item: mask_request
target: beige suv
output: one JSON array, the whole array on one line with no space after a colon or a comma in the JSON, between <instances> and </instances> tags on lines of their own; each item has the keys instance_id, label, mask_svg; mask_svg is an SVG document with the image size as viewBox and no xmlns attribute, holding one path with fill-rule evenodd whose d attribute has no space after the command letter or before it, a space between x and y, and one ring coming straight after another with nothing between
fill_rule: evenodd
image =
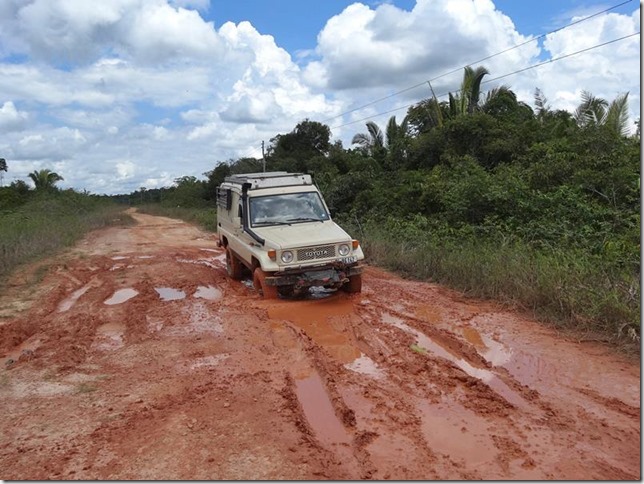
<instances>
[{"instance_id":1,"label":"beige suv","mask_svg":"<svg viewBox=\"0 0 644 484\"><path fill-rule=\"evenodd\" d=\"M362 285L362 270L363 252L357 240L353 239L331 219L328 209L320 192L307 174L280 172L267 172L234 175L227 177L217 190L217 229L220 245L226 249L227 272L233 279L242 280L245 270L249 270L253 277L253 285L266 299L305 293L311 287L341 288L348 292L360 292Z\"/></svg>"}]
</instances>

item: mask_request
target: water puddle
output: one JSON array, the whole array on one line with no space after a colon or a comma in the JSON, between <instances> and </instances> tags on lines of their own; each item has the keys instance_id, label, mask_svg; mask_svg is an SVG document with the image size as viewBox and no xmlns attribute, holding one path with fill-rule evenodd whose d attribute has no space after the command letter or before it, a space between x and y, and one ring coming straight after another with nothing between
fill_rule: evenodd
<instances>
[{"instance_id":1,"label":"water puddle","mask_svg":"<svg viewBox=\"0 0 644 484\"><path fill-rule=\"evenodd\" d=\"M112 259L110 260L122 260L130 258L127 256L114 256L110 258Z\"/></svg>"},{"instance_id":2,"label":"water puddle","mask_svg":"<svg viewBox=\"0 0 644 484\"><path fill-rule=\"evenodd\" d=\"M65 312L69 310L76 303L80 297L88 291L92 284L87 284L79 289L75 291L67 298L60 303L58 307L58 312Z\"/></svg>"},{"instance_id":3,"label":"water puddle","mask_svg":"<svg viewBox=\"0 0 644 484\"><path fill-rule=\"evenodd\" d=\"M186 293L180 290L168 287L158 287L160 288L155 288L155 290L163 301L169 301L183 299L186 297Z\"/></svg>"},{"instance_id":4,"label":"water puddle","mask_svg":"<svg viewBox=\"0 0 644 484\"><path fill-rule=\"evenodd\" d=\"M503 366L511 360L513 352L497 341L485 335L481 335L477 330L471 327L462 328L463 337L476 348L480 355L493 365L496 366Z\"/></svg>"},{"instance_id":5,"label":"water puddle","mask_svg":"<svg viewBox=\"0 0 644 484\"><path fill-rule=\"evenodd\" d=\"M137 259L151 259L155 257L154 255L144 255L140 256L137 256Z\"/></svg>"},{"instance_id":6,"label":"water puddle","mask_svg":"<svg viewBox=\"0 0 644 484\"><path fill-rule=\"evenodd\" d=\"M104 304L109 305L115 305L123 303L139 294L138 291L132 288L123 288L125 289L120 289L115 292L111 297L104 301Z\"/></svg>"},{"instance_id":7,"label":"water puddle","mask_svg":"<svg viewBox=\"0 0 644 484\"><path fill-rule=\"evenodd\" d=\"M361 356L354 361L350 363L344 365L344 367L352 371L370 376L376 379L380 379L385 376L385 372L381 369L378 366L372 359L362 353Z\"/></svg>"},{"instance_id":8,"label":"water puddle","mask_svg":"<svg viewBox=\"0 0 644 484\"><path fill-rule=\"evenodd\" d=\"M422 400L417 406L420 412L422 433L430 448L438 449L441 453L449 455L452 459L463 460L468 467L476 467L481 464L492 462L497 458L497 451L493 442L487 425L484 420L473 412L466 409L456 402L452 401L445 405L441 404L437 405Z\"/></svg>"},{"instance_id":9,"label":"water puddle","mask_svg":"<svg viewBox=\"0 0 644 484\"><path fill-rule=\"evenodd\" d=\"M305 378L295 380L296 392L297 397L303 409L306 418L315 433L317 438L320 442L329 446L349 444L351 440L346 430L335 414L332 404L321 380L318 374L314 372L309 376Z\"/></svg>"},{"instance_id":10,"label":"water puddle","mask_svg":"<svg viewBox=\"0 0 644 484\"><path fill-rule=\"evenodd\" d=\"M218 300L222 298L222 293L220 289L216 287L208 285L210 286L199 286L193 296L196 298L199 298L209 300Z\"/></svg>"},{"instance_id":11,"label":"water puddle","mask_svg":"<svg viewBox=\"0 0 644 484\"><path fill-rule=\"evenodd\" d=\"M124 324L111 322L112 323L107 323L98 327L96 332L97 336L96 347L102 350L113 350L122 347L124 344L123 337L124 339L125 326Z\"/></svg>"},{"instance_id":12,"label":"water puddle","mask_svg":"<svg viewBox=\"0 0 644 484\"><path fill-rule=\"evenodd\" d=\"M200 250L209 252L218 253L220 252L220 249L201 248L200 249Z\"/></svg>"},{"instance_id":13,"label":"water puddle","mask_svg":"<svg viewBox=\"0 0 644 484\"><path fill-rule=\"evenodd\" d=\"M350 300L338 297L328 297L323 299L272 303L268 308L269 317L274 320L286 320L292 322L300 328L319 345L323 347L333 358L343 364L349 364L361 357L362 353L352 342L351 333L347 327L352 318L358 318L353 311L353 306Z\"/></svg>"},{"instance_id":14,"label":"water puddle","mask_svg":"<svg viewBox=\"0 0 644 484\"><path fill-rule=\"evenodd\" d=\"M525 406L524 400L514 391L507 386L499 377L489 370L475 367L436 342L423 333L409 326L400 319L385 312L382 316L382 321L415 336L417 339L414 349L422 351L425 350L430 352L453 363L467 374L486 383L490 388L509 402L514 405L521 407Z\"/></svg>"}]
</instances>

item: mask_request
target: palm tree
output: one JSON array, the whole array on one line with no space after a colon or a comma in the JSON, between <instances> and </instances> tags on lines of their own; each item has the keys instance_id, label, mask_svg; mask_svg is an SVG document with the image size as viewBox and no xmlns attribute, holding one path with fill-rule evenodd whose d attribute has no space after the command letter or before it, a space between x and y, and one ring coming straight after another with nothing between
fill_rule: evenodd
<instances>
[{"instance_id":1,"label":"palm tree","mask_svg":"<svg viewBox=\"0 0 644 484\"><path fill-rule=\"evenodd\" d=\"M369 156L373 157L381 163L386 161L392 166L400 161L405 157L407 152L408 130L408 119L407 115L399 126L394 115L388 121L386 130L384 133L376 123L372 121L366 123L368 133L359 133L355 135L352 140L352 144L357 144L361 146Z\"/></svg>"},{"instance_id":2,"label":"palm tree","mask_svg":"<svg viewBox=\"0 0 644 484\"><path fill-rule=\"evenodd\" d=\"M449 108L450 116L454 117L459 115L470 114L479 108L479 100L481 92L480 88L483 77L489 73L485 67L481 66L474 69L468 65L464 70L463 79L460 90L455 94L449 93Z\"/></svg>"},{"instance_id":3,"label":"palm tree","mask_svg":"<svg viewBox=\"0 0 644 484\"><path fill-rule=\"evenodd\" d=\"M368 121L366 125L368 133L357 133L352 139L352 144L359 144L368 154L372 156L383 151L385 147L385 141L383 133L377 124L372 121Z\"/></svg>"},{"instance_id":4,"label":"palm tree","mask_svg":"<svg viewBox=\"0 0 644 484\"><path fill-rule=\"evenodd\" d=\"M580 127L598 126L605 126L622 136L627 136L629 132L628 125L628 93L619 96L609 104L607 100L595 96L591 93L583 90L581 95L582 101L575 111L574 116L577 123Z\"/></svg>"},{"instance_id":5,"label":"palm tree","mask_svg":"<svg viewBox=\"0 0 644 484\"><path fill-rule=\"evenodd\" d=\"M43 169L39 170L36 170L28 174L29 178L34 182L35 188L37 190L41 190L56 189L55 184L59 181L64 180L62 176L48 169Z\"/></svg>"}]
</instances>

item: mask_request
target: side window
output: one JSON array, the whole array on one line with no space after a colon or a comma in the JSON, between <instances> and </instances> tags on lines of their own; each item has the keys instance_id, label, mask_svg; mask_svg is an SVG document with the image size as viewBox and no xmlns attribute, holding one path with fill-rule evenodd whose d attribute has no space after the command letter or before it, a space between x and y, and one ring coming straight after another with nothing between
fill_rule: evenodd
<instances>
[{"instance_id":1,"label":"side window","mask_svg":"<svg viewBox=\"0 0 644 484\"><path fill-rule=\"evenodd\" d=\"M238 206L238 217L241 219L243 219L243 213L242 202L240 198Z\"/></svg>"}]
</instances>

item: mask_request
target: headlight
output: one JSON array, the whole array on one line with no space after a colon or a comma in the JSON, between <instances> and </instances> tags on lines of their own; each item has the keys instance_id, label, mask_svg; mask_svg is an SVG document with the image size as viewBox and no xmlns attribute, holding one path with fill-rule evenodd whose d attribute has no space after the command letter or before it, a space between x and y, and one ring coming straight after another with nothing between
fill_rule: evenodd
<instances>
[{"instance_id":1,"label":"headlight","mask_svg":"<svg viewBox=\"0 0 644 484\"><path fill-rule=\"evenodd\" d=\"M339 254L342 256L346 256L349 254L350 250L349 245L345 244L341 244L339 247Z\"/></svg>"},{"instance_id":2,"label":"headlight","mask_svg":"<svg viewBox=\"0 0 644 484\"><path fill-rule=\"evenodd\" d=\"M283 251L281 254L281 258L282 262L287 263L289 263L293 261L293 253L290 251Z\"/></svg>"}]
</instances>

